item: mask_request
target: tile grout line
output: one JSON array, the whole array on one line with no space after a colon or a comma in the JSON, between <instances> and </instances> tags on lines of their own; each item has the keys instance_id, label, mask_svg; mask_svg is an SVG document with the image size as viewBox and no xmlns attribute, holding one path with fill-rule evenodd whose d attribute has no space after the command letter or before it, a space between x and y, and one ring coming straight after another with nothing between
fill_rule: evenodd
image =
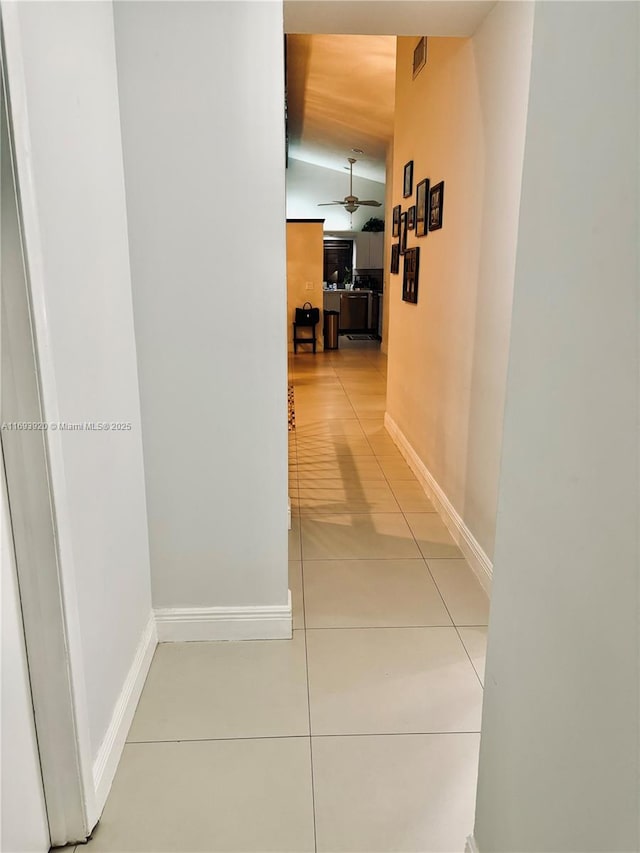
<instances>
[{"instance_id":1,"label":"tile grout line","mask_svg":"<svg viewBox=\"0 0 640 853\"><path fill-rule=\"evenodd\" d=\"M313 761L313 739L311 715L310 681L309 676L309 660L307 636L307 625L305 591L305 576L304 572L305 556L302 540L302 533L303 519L300 506L299 509L300 513L299 518L301 565L302 593L303 617L305 636L305 650L308 708L309 720L309 730L312 796L312 800L314 831L314 848L317 853L317 825L315 795L315 777ZM341 379L336 370L332 368L333 372L349 403L359 427L365 439L367 445L373 451L360 422L354 407ZM298 498L300 494L299 466L296 470L298 492ZM384 479L384 474L376 458L376 464ZM298 459L297 434L296 436L296 454ZM353 454L349 452L348 457L353 458ZM393 494L394 501L397 505L397 500ZM313 478L316 483L318 478ZM372 514L368 511L367 515Z\"/></svg>"},{"instance_id":2,"label":"tile grout line","mask_svg":"<svg viewBox=\"0 0 640 853\"><path fill-rule=\"evenodd\" d=\"M309 749L310 765L311 799L313 823L314 849L315 853L317 853L317 826L316 813L315 790L315 780L313 756L313 741L311 723L311 711L308 652L307 637L307 631L305 627L304 632L305 658L305 669L307 692L309 736ZM304 569L302 564L303 606L304 609ZM305 626L306 624L306 613L305 615Z\"/></svg>"},{"instance_id":3,"label":"tile grout line","mask_svg":"<svg viewBox=\"0 0 640 853\"><path fill-rule=\"evenodd\" d=\"M469 626L458 626L451 613L438 584L429 566L427 557L423 554L418 541L408 520L405 511L400 507L401 513L422 558L428 573L433 582L444 607L449 617L467 657L477 678L481 688L484 694L484 686L469 652L459 631L459 627L471 627ZM393 494L393 489L384 469L381 468L385 481ZM370 443L367 435L365 435L375 456L375 450ZM451 557L442 559L460 559ZM358 422L362 428L360 421L358 417ZM415 476L414 476L415 481L419 482Z\"/></svg>"},{"instance_id":4,"label":"tile grout line","mask_svg":"<svg viewBox=\"0 0 640 853\"><path fill-rule=\"evenodd\" d=\"M477 671L470 654L459 631L459 627L470 627L468 626L458 626L446 602L443 594L439 586L435 577L431 571L427 557L423 555L423 561L427 571L432 580L444 607L449 617L468 659L484 694L484 686ZM403 511L406 524L409 528L420 553L423 553L410 525ZM451 557L446 559L460 559ZM439 558L431 558L434 559L441 559Z\"/></svg>"},{"instance_id":5,"label":"tile grout line","mask_svg":"<svg viewBox=\"0 0 640 853\"><path fill-rule=\"evenodd\" d=\"M436 630L444 628L460 627L461 628L486 628L489 626L483 625L461 625L457 626L452 619L451 623L443 624L423 624L401 625L373 625L339 626L341 625L318 627L308 627L305 631L318 631L339 630L343 631L360 630L394 630L394 631L422 629L427 630Z\"/></svg>"},{"instance_id":6,"label":"tile grout line","mask_svg":"<svg viewBox=\"0 0 640 853\"><path fill-rule=\"evenodd\" d=\"M431 579L450 621L449 625L443 626L383 626L383 629L397 630L415 628L426 628L453 627L475 674L482 691L483 686L477 671L460 633L442 593L430 569L427 559L422 551L417 538L407 518L407 514L402 507L386 472L380 463L379 458L382 454L377 453L370 436L364 429L362 421L372 419L361 417L357 411L351 399L351 395L347 390L340 376L334 368L332 369L355 415L360 431L376 462L376 466L380 470L382 477L381 482L385 483L391 494L398 510L391 513L395 515L401 514L406 525L416 546L419 556L411 559L421 560L426 570L427 574ZM307 622L305 594L305 581L304 568L306 560L302 547L302 527L304 518L313 518L315 513L303 514L301 505L299 508L299 513L302 585L302 601L305 638L306 671L308 700L312 786L314 822L314 832L315 848L317 852L317 842L314 777L313 766L313 735L311 727L311 713L310 690L308 645L308 630L342 630L334 626L326 628L314 629L309 628ZM321 471L334 461L330 457L335 457L335 465L340 468L340 460L337 453L325 453L326 462L318 466ZM390 735L401 736L408 733L359 733L359 736L381 736L386 737ZM321 478L312 476L307 478L313 480L314 487L321 488ZM310 454L305 453L305 456L311 458L313 454L313 445L317 441L312 438L307 444L312 445L307 449L312 450ZM372 516L372 510L358 513L341 513L343 514ZM300 486L299 467L296 470L298 490L298 497ZM327 437L327 450L334 442L331 437ZM349 452L343 456L353 459L355 454ZM380 375L386 378L386 371L379 370ZM340 513L326 511L326 515L335 515ZM418 482L415 474L409 482ZM338 735L316 735L320 737L330 737ZM366 626L370 631L378 626ZM321 519L321 513L316 513L315 517ZM326 437L323 436L318 442L324 441ZM357 630L357 628L351 627L346 630ZM459 557L445 558L444 559L459 559ZM463 734L478 734L476 732ZM337 557L333 560L344 559ZM296 435L296 449L298 450ZM347 737L351 735L344 735L339 736ZM324 445L320 444L321 450ZM390 558L378 558L382 559L392 559ZM434 734L444 734L439 732Z\"/></svg>"},{"instance_id":7,"label":"tile grout line","mask_svg":"<svg viewBox=\"0 0 640 853\"><path fill-rule=\"evenodd\" d=\"M345 557L323 557L307 558L307 562L345 561L356 560L378 561L393 560L407 560L424 561L427 559L421 555L416 557ZM439 557L430 559L447 560L458 560L463 559L458 557ZM309 520L321 521L326 516L312 517L310 515ZM392 513L395 515L401 514L399 513ZM332 514L326 513L327 516Z\"/></svg>"},{"instance_id":8,"label":"tile grout line","mask_svg":"<svg viewBox=\"0 0 640 853\"><path fill-rule=\"evenodd\" d=\"M351 407L354 413L355 417L358 422L359 426L364 434L364 431L360 423L360 419L351 400L351 395L347 391L344 386L343 382L340 376L335 372L343 392L346 396ZM386 399L386 387L385 389L385 401ZM367 437L365 433L365 440Z\"/></svg>"},{"instance_id":9,"label":"tile grout line","mask_svg":"<svg viewBox=\"0 0 640 853\"><path fill-rule=\"evenodd\" d=\"M317 827L315 797L315 780L313 758L313 747L311 721L311 708L309 674L309 665L307 639L304 573L304 553L302 543L302 517L298 515L298 524L300 555L301 588L302 604L302 617L305 654L305 673L307 693L307 707L308 713L310 773L314 849L314 853L317 853ZM296 483L299 502L299 469L296 465ZM298 447L297 442L298 438L297 433L295 437L296 451L296 462L298 459ZM294 383L294 400L295 398L295 381Z\"/></svg>"},{"instance_id":10,"label":"tile grout line","mask_svg":"<svg viewBox=\"0 0 640 853\"><path fill-rule=\"evenodd\" d=\"M459 639L471 664L474 672L484 694L484 686L472 658L460 633L459 627L488 627L486 626L458 626L455 621L444 599L444 597L430 568L427 560L425 557L424 561L428 572L442 600L444 606L451 619Z\"/></svg>"},{"instance_id":11,"label":"tile grout line","mask_svg":"<svg viewBox=\"0 0 640 853\"><path fill-rule=\"evenodd\" d=\"M383 737L437 736L446 735L474 735L481 734L480 730L467 730L463 731L442 731L378 732L338 732L320 733L313 735L263 735L239 737L197 738L191 738L138 741L127 741L128 746L141 746L180 743L223 743L243 741L280 740L301 740L327 738Z\"/></svg>"}]
</instances>

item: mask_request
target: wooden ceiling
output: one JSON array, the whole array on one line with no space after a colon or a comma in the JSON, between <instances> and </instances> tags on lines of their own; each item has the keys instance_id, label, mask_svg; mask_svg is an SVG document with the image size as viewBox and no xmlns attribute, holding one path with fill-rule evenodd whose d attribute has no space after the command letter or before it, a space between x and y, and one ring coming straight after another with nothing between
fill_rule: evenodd
<instances>
[{"instance_id":1,"label":"wooden ceiling","mask_svg":"<svg viewBox=\"0 0 640 853\"><path fill-rule=\"evenodd\" d=\"M288 35L287 45L290 157L342 171L350 155L359 161L353 171L359 175L383 182L385 178L385 160L387 145L393 134L396 39L391 36L329 35ZM364 155L352 152L353 147L363 149Z\"/></svg>"}]
</instances>

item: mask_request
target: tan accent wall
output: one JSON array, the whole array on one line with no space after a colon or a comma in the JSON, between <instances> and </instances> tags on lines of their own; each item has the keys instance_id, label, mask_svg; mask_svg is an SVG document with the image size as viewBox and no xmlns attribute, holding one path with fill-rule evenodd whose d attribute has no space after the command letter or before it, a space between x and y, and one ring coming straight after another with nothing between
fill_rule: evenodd
<instances>
[{"instance_id":1,"label":"tan accent wall","mask_svg":"<svg viewBox=\"0 0 640 853\"><path fill-rule=\"evenodd\" d=\"M490 559L493 555L516 246L529 79L531 19L517 8L522 4L499 4L472 39L429 38L427 63L414 81L412 77L412 57L417 38L398 38L395 124L391 205L401 204L404 213L415 201L415 185L426 176L433 185L444 180L443 228L419 238L409 230L407 247L421 247L418 304L402 302L402 257L399 275L388 277L388 411ZM403 169L409 160L414 160L413 196L403 199Z\"/></svg>"},{"instance_id":2,"label":"tan accent wall","mask_svg":"<svg viewBox=\"0 0 640 853\"><path fill-rule=\"evenodd\" d=\"M287 222L286 232L287 242L287 309L288 345L289 351L293 351L293 333L292 325L296 307L300 307L307 301L320 309L320 321L316 329L317 348L320 352L323 348L322 335L322 319L323 297L322 287L323 265L323 223L310 221L304 222ZM311 347L303 346L298 352L311 352ZM306 290L306 282L312 282L313 290ZM305 335L311 333L304 331Z\"/></svg>"}]
</instances>

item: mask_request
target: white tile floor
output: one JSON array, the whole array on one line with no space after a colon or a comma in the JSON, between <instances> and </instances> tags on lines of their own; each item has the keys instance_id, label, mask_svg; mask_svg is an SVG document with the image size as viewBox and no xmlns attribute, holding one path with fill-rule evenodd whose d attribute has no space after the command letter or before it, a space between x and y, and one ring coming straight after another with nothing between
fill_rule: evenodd
<instances>
[{"instance_id":1,"label":"white tile floor","mask_svg":"<svg viewBox=\"0 0 640 853\"><path fill-rule=\"evenodd\" d=\"M375 346L315 355L300 352L291 362L297 428L290 436L290 491L295 519L290 536L290 581L294 610L294 641L168 644L158 647L104 815L86 852L209 851L359 853L442 853L461 850L473 824L488 602L476 579L383 427L386 361Z\"/></svg>"}]
</instances>

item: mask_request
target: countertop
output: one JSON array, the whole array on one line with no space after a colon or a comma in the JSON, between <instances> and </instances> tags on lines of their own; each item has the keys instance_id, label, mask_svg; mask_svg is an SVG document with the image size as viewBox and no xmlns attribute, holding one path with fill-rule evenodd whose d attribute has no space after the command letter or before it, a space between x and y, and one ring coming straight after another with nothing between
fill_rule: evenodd
<instances>
[{"instance_id":1,"label":"countertop","mask_svg":"<svg viewBox=\"0 0 640 853\"><path fill-rule=\"evenodd\" d=\"M377 292L370 288L358 288L353 290L339 289L335 290L326 288L323 288L323 293L332 293L352 295L356 295L360 293L372 293Z\"/></svg>"}]
</instances>

